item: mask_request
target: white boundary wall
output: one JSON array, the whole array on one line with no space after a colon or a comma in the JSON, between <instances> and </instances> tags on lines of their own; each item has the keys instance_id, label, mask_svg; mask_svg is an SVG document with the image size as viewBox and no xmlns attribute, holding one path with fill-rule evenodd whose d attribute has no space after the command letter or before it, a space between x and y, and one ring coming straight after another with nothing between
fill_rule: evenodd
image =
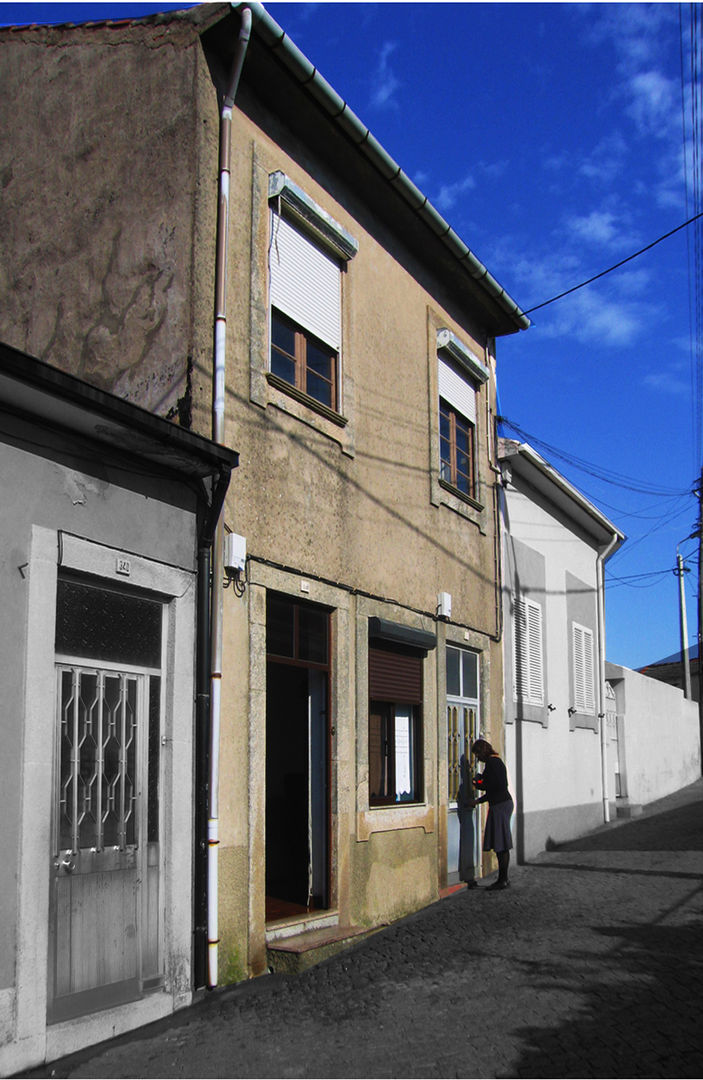
<instances>
[{"instance_id":1,"label":"white boundary wall","mask_svg":"<svg viewBox=\"0 0 703 1080\"><path fill-rule=\"evenodd\" d=\"M606 678L615 691L620 737L619 754L623 793L631 804L647 804L695 782L701 775L701 755L698 710L698 703L684 698L683 690L611 663L606 663Z\"/></svg>"}]
</instances>

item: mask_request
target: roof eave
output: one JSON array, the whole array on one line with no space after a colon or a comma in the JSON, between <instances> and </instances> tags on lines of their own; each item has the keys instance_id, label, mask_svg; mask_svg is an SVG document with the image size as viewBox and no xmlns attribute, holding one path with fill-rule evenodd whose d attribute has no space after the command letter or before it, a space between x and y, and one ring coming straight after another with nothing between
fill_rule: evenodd
<instances>
[{"instance_id":1,"label":"roof eave","mask_svg":"<svg viewBox=\"0 0 703 1080\"><path fill-rule=\"evenodd\" d=\"M335 125L339 127L393 190L397 192L425 225L454 256L460 269L478 283L501 315L495 319L495 336L513 333L530 328L531 321L515 301L490 273L487 268L463 242L448 223L404 172L347 104L336 92L258 1L235 2L231 5L234 10L249 6L253 14L253 30L264 44L273 52L278 54L290 74L323 109Z\"/></svg>"},{"instance_id":2,"label":"roof eave","mask_svg":"<svg viewBox=\"0 0 703 1080\"><path fill-rule=\"evenodd\" d=\"M502 438L499 442L498 459L510 463L514 468L517 463L519 473L534 486L536 477L542 478L542 490L550 486L571 501L593 525L590 531L596 540L600 539L600 546L607 548L609 558L623 544L626 538L624 534L576 488L528 444Z\"/></svg>"}]
</instances>

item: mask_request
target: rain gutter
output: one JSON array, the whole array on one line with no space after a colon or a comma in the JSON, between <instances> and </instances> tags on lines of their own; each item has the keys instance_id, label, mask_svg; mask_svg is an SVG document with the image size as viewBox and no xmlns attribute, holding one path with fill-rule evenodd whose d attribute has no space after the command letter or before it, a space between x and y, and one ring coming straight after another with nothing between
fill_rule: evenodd
<instances>
[{"instance_id":1,"label":"rain gutter","mask_svg":"<svg viewBox=\"0 0 703 1080\"><path fill-rule=\"evenodd\" d=\"M605 678L605 606L604 583L604 564L621 542L621 534L614 532L610 542L597 556L597 599L599 684L599 723L602 789L603 819L605 824L610 821L610 812L608 786L607 725Z\"/></svg>"},{"instance_id":2,"label":"rain gutter","mask_svg":"<svg viewBox=\"0 0 703 1080\"><path fill-rule=\"evenodd\" d=\"M220 725L221 715L223 595L224 567L224 512L218 515L213 544L210 635L210 722L209 743L210 765L208 832L207 917L208 963L208 987L217 987L219 934L218 923L218 885ZM240 31L230 70L229 82L221 105L217 239L215 277L214 382L212 432L213 442L224 444L225 436L226 346L227 319L226 314L231 141L232 111L251 32L251 10L247 7L238 5L241 17Z\"/></svg>"},{"instance_id":3,"label":"rain gutter","mask_svg":"<svg viewBox=\"0 0 703 1080\"><path fill-rule=\"evenodd\" d=\"M254 30L263 43L278 57L293 77L323 109L337 126L365 156L386 181L404 200L427 227L448 249L464 272L481 285L490 298L504 314L508 328L501 333L510 333L529 328L531 321L444 219L425 196L409 178L352 110L297 47L261 4L253 1L250 6L254 16ZM233 3L232 8L241 10L241 4Z\"/></svg>"}]
</instances>

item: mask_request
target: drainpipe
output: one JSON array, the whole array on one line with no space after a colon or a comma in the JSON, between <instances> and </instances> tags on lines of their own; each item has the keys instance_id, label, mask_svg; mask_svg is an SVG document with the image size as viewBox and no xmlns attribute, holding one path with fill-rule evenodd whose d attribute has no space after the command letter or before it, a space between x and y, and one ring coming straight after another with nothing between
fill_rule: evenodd
<instances>
[{"instance_id":1,"label":"drainpipe","mask_svg":"<svg viewBox=\"0 0 703 1080\"><path fill-rule=\"evenodd\" d=\"M610 819L608 788L607 727L605 681L605 615L604 592L604 564L618 543L619 537L615 534L607 546L597 557L597 609L598 619L599 709L601 766L603 813L604 823L608 823Z\"/></svg>"},{"instance_id":2,"label":"drainpipe","mask_svg":"<svg viewBox=\"0 0 703 1080\"><path fill-rule=\"evenodd\" d=\"M223 98L220 117L220 145L216 266L215 270L214 389L212 436L215 443L224 444L225 426L226 312L231 134L232 111L251 31L251 10L246 7L241 10L241 25L230 72L229 84ZM219 759L222 669L222 636L224 557L224 507L216 525L213 552L211 622L210 731L210 777L208 831L208 985L212 989L217 985L218 963L218 855L219 833Z\"/></svg>"}]
</instances>

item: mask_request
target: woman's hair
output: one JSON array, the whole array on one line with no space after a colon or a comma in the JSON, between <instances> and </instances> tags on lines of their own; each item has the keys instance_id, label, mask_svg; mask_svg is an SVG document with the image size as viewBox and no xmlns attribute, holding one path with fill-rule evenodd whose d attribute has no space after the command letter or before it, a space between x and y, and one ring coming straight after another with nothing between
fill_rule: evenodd
<instances>
[{"instance_id":1,"label":"woman's hair","mask_svg":"<svg viewBox=\"0 0 703 1080\"><path fill-rule=\"evenodd\" d=\"M496 752L490 743L486 739L478 738L472 745L471 750L473 754L484 753L491 755L496 753Z\"/></svg>"}]
</instances>

